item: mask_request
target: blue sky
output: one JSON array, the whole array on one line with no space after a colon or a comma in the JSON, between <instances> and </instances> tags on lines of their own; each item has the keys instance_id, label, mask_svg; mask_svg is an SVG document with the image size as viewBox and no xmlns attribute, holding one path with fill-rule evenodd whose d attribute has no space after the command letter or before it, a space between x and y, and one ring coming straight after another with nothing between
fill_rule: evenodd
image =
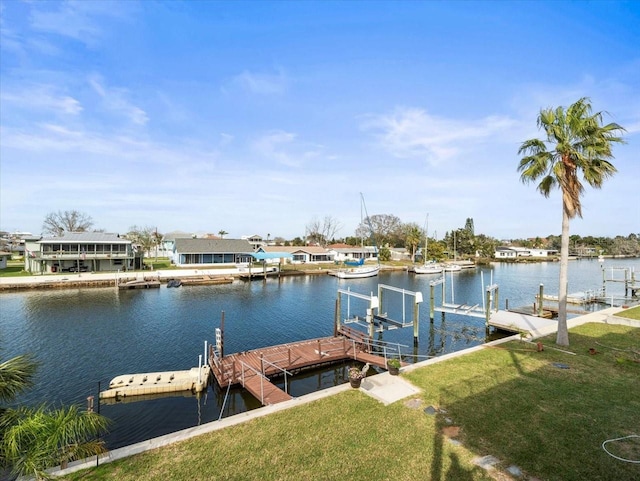
<instances>
[{"instance_id":1,"label":"blue sky","mask_svg":"<svg viewBox=\"0 0 640 481\"><path fill-rule=\"evenodd\" d=\"M0 230L40 232L44 217L52 211L77 209L93 217L94 227L124 234L133 225L157 227L160 232L228 232L228 237L256 234L286 237L304 236L306 224L330 216L342 224L337 236L351 236L360 220L360 191L364 194L369 214L392 214L421 226L429 213L429 232L440 237L473 217L476 232L505 239L560 234L561 200L557 192L547 199L519 180L517 150L523 140L542 136L535 124L540 109L570 104L582 96L590 97L594 108L627 129L626 144L613 149L618 173L599 190L587 189L582 201L584 218L572 221L572 234L610 236L640 232L640 28L640 4L632 2L310 2L5 1L0 2Z\"/></svg>"}]
</instances>

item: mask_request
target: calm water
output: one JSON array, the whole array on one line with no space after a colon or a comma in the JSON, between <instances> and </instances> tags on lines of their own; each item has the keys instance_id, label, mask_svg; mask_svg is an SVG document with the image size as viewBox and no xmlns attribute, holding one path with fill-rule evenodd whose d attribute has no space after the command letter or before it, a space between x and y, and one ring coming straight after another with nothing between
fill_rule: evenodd
<instances>
[{"instance_id":1,"label":"calm water","mask_svg":"<svg viewBox=\"0 0 640 481\"><path fill-rule=\"evenodd\" d=\"M85 404L88 395L97 395L98 383L105 389L112 377L128 373L187 369L196 366L206 340L212 343L223 310L225 314L225 351L229 353L304 339L332 335L336 290L341 288L364 294L376 293L378 283L423 292L424 301L420 310L421 323L418 347L414 351L412 327L377 334L382 339L410 346L406 352L415 354L414 361L477 344L484 340L484 320L448 315L444 323L437 313L435 323L429 324L429 284L436 276L395 272L381 274L375 279L341 280L328 276L293 277L215 286L191 286L134 291L118 291L114 288L77 289L0 294L0 344L3 359L30 351L40 363L35 387L19 399L26 404ZM104 438L112 449L219 418L226 391L213 386L202 396L187 395L101 405L101 412L112 420L110 431ZM504 308L506 298L511 307L532 304L540 283L545 284L545 293L557 294L558 263L503 264L456 273L447 277L447 300L451 301L451 285L457 303L482 304L482 284L497 283L500 288L500 307ZM291 395L297 396L345 382L345 365L300 374L289 386ZM570 264L570 293L602 287L602 265L595 261L575 261ZM224 410L224 416L259 407L257 401L240 389L232 389ZM402 295L389 293L385 298L388 316L401 321L403 314ZM604 267L628 267L640 272L640 259L605 261ZM350 313L364 315L364 304L355 300L350 303ZM622 294L622 284L608 283L608 293ZM407 297L405 317L411 319L410 299ZM343 299L343 318L347 310ZM435 299L439 303L439 287Z\"/></svg>"}]
</instances>

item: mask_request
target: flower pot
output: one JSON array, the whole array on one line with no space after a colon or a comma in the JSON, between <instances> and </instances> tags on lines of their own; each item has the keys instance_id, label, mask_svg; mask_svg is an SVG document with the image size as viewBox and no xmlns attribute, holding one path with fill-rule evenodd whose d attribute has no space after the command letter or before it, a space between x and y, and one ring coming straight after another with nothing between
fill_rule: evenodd
<instances>
[{"instance_id":1,"label":"flower pot","mask_svg":"<svg viewBox=\"0 0 640 481\"><path fill-rule=\"evenodd\" d=\"M352 388L360 388L360 387L362 380L361 378L350 378L349 380Z\"/></svg>"},{"instance_id":2,"label":"flower pot","mask_svg":"<svg viewBox=\"0 0 640 481\"><path fill-rule=\"evenodd\" d=\"M399 375L399 370L401 370L397 367L392 367L388 366L388 370L389 374L395 376Z\"/></svg>"}]
</instances>

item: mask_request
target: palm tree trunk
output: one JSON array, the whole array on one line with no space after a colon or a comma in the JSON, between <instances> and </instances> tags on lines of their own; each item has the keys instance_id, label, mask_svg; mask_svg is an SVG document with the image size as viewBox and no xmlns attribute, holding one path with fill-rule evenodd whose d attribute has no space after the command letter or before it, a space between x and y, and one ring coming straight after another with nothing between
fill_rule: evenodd
<instances>
[{"instance_id":1,"label":"palm tree trunk","mask_svg":"<svg viewBox=\"0 0 640 481\"><path fill-rule=\"evenodd\" d=\"M559 304L558 315L558 326L556 344L563 346L569 346L569 341L567 323L567 302L568 280L569 243L569 226L570 220L569 213L563 204L563 211L560 258L559 289L558 300Z\"/></svg>"}]
</instances>

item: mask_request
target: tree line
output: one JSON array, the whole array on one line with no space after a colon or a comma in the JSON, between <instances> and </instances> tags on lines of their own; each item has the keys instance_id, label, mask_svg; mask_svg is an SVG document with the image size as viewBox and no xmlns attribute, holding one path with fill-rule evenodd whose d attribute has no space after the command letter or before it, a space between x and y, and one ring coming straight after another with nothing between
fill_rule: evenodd
<instances>
[{"instance_id":1,"label":"tree line","mask_svg":"<svg viewBox=\"0 0 640 481\"><path fill-rule=\"evenodd\" d=\"M427 226L420 226L413 222L404 222L398 217L392 214L376 214L364 219L356 228L353 235L342 237L336 235L343 225L333 216L326 216L320 220L314 218L305 227L305 235L288 240L276 235L271 242L276 245L291 246L317 245L325 248L329 245L342 243L353 246L363 245L376 245L379 249L382 260L390 257L390 248L406 248L412 260L423 259L425 243L427 247L426 259L441 260L449 258L493 257L496 248L505 244L518 247L561 250L561 235L551 235L543 237L510 239L506 242L484 234L475 234L474 218L467 218L463 226L447 232L438 240L437 232L428 237ZM603 237L571 235L569 239L569 247L571 255L578 255L588 251L596 254L636 256L640 254L640 233L631 233L625 236ZM93 227L93 220L85 213L73 210L53 212L47 215L43 224L43 233L60 236L65 232L104 231ZM125 236L142 250L150 254L161 245L164 236L156 227L135 225L130 227ZM221 239L228 233L222 229L217 233Z\"/></svg>"}]
</instances>

